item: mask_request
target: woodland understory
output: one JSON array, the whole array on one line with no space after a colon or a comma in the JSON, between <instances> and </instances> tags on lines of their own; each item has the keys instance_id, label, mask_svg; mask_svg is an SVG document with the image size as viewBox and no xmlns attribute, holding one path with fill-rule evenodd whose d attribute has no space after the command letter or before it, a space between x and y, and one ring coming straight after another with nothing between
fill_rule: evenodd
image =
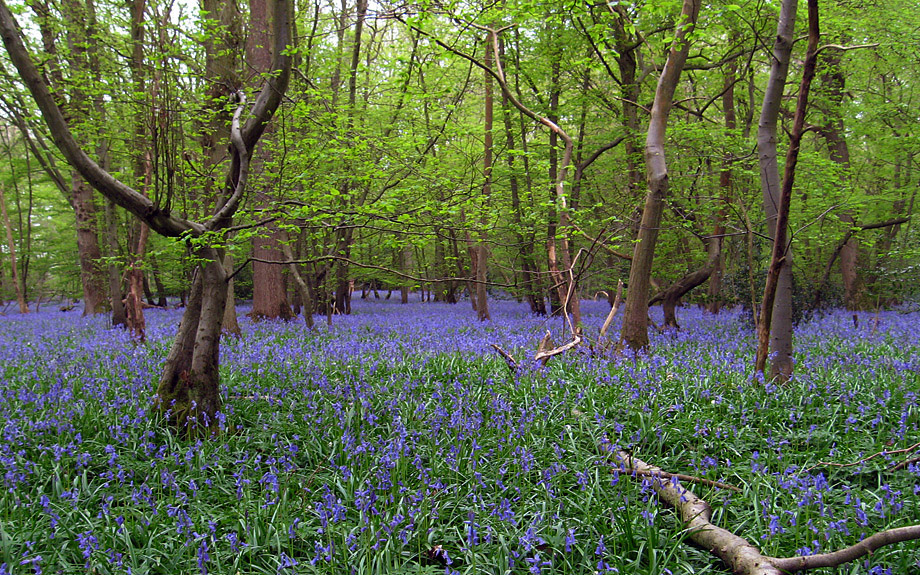
<instances>
[{"instance_id":1,"label":"woodland understory","mask_svg":"<svg viewBox=\"0 0 920 575\"><path fill-rule=\"evenodd\" d=\"M140 345L103 318L56 311L0 317L2 401L0 555L3 572L190 573L672 573L793 573L810 561L839 568L809 569L809 573L905 574L920 569L920 552L914 540L892 545L920 525L920 494L917 311L858 312L858 328L848 312L818 314L796 327L796 375L785 387L764 383L752 370L754 331L749 316L737 309L714 315L695 309L681 310L682 330L652 334L651 353L630 357L581 347L553 356L545 365L531 359L544 332L564 340L565 322L534 317L523 303L494 301L492 322L476 322L473 310L417 301L354 301L353 315L307 332L300 323L241 320L242 337L228 339L222 350L223 407L217 439L184 440L148 417L155 379L166 358L180 313L150 310L147 343ZM586 340L594 340L609 313L605 302L583 301ZM861 541L872 550L881 532L889 544L864 555L851 548ZM488 343L496 344L519 362L513 372ZM847 557L821 555L850 549Z\"/></svg>"},{"instance_id":2,"label":"woodland understory","mask_svg":"<svg viewBox=\"0 0 920 575\"><path fill-rule=\"evenodd\" d=\"M920 538L917 428L920 235L912 219L920 176L920 98L913 98L913 73L920 68L920 4L905 0L791 0L623 2L370 3L366 0L200 0L200 4L140 0L0 0L0 284L5 426L0 450L8 489L0 498L0 572L86 569L92 572L423 572L705 573L726 567L737 573L771 575L825 567L876 574L920 569L915 548L896 544Z\"/></svg>"}]
</instances>

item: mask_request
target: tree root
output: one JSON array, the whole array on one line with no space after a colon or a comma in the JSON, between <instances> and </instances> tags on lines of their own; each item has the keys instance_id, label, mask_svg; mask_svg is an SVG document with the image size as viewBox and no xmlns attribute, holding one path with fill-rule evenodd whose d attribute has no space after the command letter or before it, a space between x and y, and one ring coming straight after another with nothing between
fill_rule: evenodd
<instances>
[{"instance_id":1,"label":"tree root","mask_svg":"<svg viewBox=\"0 0 920 575\"><path fill-rule=\"evenodd\" d=\"M708 503L680 485L677 476L665 472L623 451L616 450L608 444L601 444L601 450L611 455L624 473L653 477L652 487L661 501L673 507L679 514L690 540L717 556L737 575L786 575L809 569L824 567L835 567L858 559L886 545L920 539L920 525L901 527L876 533L845 549L818 555L778 558L763 555L756 546L729 531L711 523L712 511Z\"/></svg>"}]
</instances>

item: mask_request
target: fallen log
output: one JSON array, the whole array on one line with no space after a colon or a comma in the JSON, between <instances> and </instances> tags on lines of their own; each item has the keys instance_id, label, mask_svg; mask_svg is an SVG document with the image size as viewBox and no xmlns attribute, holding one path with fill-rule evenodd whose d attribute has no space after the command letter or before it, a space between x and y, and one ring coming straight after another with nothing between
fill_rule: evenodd
<instances>
[{"instance_id":1,"label":"fallen log","mask_svg":"<svg viewBox=\"0 0 920 575\"><path fill-rule=\"evenodd\" d=\"M737 575L787 575L801 571L823 567L836 567L856 560L886 545L920 539L920 524L891 529L873 534L851 546L834 552L814 555L780 558L763 555L757 547L745 539L727 530L711 523L712 511L709 504L681 485L678 478L668 473L608 444L601 444L601 449L612 457L624 474L652 478L652 487L661 501L673 507L678 513L690 540L721 559Z\"/></svg>"}]
</instances>

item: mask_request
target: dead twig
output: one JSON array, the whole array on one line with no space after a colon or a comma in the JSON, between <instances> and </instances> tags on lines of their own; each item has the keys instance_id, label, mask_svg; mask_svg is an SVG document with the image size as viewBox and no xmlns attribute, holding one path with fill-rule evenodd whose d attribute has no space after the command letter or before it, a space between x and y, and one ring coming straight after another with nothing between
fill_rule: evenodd
<instances>
[{"instance_id":1,"label":"dead twig","mask_svg":"<svg viewBox=\"0 0 920 575\"><path fill-rule=\"evenodd\" d=\"M574 334L574 339L568 343L558 347L552 348L553 343L549 331L547 331L539 346L538 351L534 358L534 361L540 361L544 366L548 362L549 358L562 353L578 345L582 342L582 338L578 333Z\"/></svg>"},{"instance_id":2,"label":"dead twig","mask_svg":"<svg viewBox=\"0 0 920 575\"><path fill-rule=\"evenodd\" d=\"M504 360L513 374L517 369L518 364L514 357L512 356L498 345L493 343L494 344L490 344L492 348L496 350L504 359Z\"/></svg>"},{"instance_id":3,"label":"dead twig","mask_svg":"<svg viewBox=\"0 0 920 575\"><path fill-rule=\"evenodd\" d=\"M605 336L620 306L623 288L623 284L622 280L618 280L618 283L613 305L600 331L598 341L600 342Z\"/></svg>"},{"instance_id":4,"label":"dead twig","mask_svg":"<svg viewBox=\"0 0 920 575\"><path fill-rule=\"evenodd\" d=\"M840 468L850 467L859 465L881 456L888 455L895 455L903 453L909 453L914 451L920 447L920 441L909 447L891 451L887 450L883 450L853 462L843 463L820 461L814 465L805 469L804 472L809 472L821 466L828 466ZM900 468L895 467L890 470L895 470Z\"/></svg>"},{"instance_id":5,"label":"dead twig","mask_svg":"<svg viewBox=\"0 0 920 575\"><path fill-rule=\"evenodd\" d=\"M740 493L742 489L734 485L699 477L676 473L661 471L656 472L645 470L631 470L626 473L642 476L647 476L662 479L668 479L675 478L681 481L691 483L704 485L729 490ZM610 472L618 473L619 469L614 469Z\"/></svg>"}]
</instances>

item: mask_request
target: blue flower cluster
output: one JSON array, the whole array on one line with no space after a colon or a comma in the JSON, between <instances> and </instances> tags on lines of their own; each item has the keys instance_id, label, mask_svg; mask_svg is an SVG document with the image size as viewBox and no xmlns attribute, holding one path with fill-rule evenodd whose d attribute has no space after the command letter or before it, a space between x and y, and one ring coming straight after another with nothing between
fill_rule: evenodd
<instances>
[{"instance_id":1,"label":"blue flower cluster","mask_svg":"<svg viewBox=\"0 0 920 575\"><path fill-rule=\"evenodd\" d=\"M697 486L693 489L717 508L720 522L774 555L815 554L838 548L880 529L920 522L920 468L915 464L893 471L889 468L913 455L894 451L920 441L920 313L863 314L855 328L851 314L831 313L804 322L796 331L796 375L788 386L765 383L752 374L754 332L739 311L712 316L695 309L681 308L682 331L653 334L650 353L617 355L584 345L541 365L528 361L547 328L559 344L566 340L562 320L533 317L516 302L491 302L492 322L479 323L467 305L355 301L354 313L307 332L300 323L242 321L243 337L222 342L221 366L223 405L217 438L183 441L150 417L155 382L179 318L178 311L149 311L147 344L139 345L100 318L80 318L55 311L0 319L0 573L104 572L109 573L657 573L705 571L714 559L684 545L682 528L660 507L648 481L623 480L597 446L606 440L664 469L741 486L744 493ZM905 547L880 550L861 568L868 573L917 570L920 550ZM583 307L589 343L607 314L606 303L585 301ZM494 343L517 356L520 366L513 373L489 346Z\"/></svg>"}]
</instances>

